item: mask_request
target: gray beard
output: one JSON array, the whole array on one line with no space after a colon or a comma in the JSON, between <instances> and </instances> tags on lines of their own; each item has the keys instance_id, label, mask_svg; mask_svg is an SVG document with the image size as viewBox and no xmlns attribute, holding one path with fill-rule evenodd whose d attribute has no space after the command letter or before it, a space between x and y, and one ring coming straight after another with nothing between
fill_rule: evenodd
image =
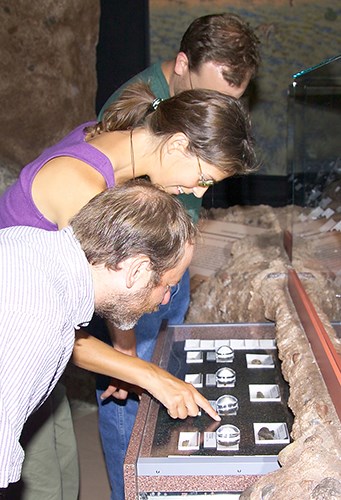
<instances>
[{"instance_id":1,"label":"gray beard","mask_svg":"<svg viewBox=\"0 0 341 500\"><path fill-rule=\"evenodd\" d=\"M96 306L96 313L110 322L116 327L122 330L129 330L133 329L139 319L143 314L153 312L156 308L151 306L149 302L149 297L151 290L150 286L142 290L129 295L125 294L117 294L112 297L109 297L102 301L100 305Z\"/></svg>"}]
</instances>

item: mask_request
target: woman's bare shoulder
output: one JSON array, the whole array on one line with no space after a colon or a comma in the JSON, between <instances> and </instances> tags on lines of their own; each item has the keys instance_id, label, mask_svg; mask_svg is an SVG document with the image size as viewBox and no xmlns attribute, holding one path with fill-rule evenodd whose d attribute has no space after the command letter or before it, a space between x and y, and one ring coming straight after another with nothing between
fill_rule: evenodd
<instances>
[{"instance_id":1,"label":"woman's bare shoulder","mask_svg":"<svg viewBox=\"0 0 341 500\"><path fill-rule=\"evenodd\" d=\"M94 168L88 164L80 160L70 157L62 156L53 159L46 163L36 176L32 185L32 198L37 207L43 214L46 218L55 223L60 227L67 225L69 219L76 213L92 198L97 194L107 188L104 177Z\"/></svg>"}]
</instances>

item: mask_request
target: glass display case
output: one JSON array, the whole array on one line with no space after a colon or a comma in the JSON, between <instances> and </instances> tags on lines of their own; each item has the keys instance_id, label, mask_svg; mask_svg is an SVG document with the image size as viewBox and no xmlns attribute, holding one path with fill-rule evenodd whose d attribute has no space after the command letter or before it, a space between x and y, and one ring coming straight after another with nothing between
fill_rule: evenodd
<instances>
[{"instance_id":1,"label":"glass display case","mask_svg":"<svg viewBox=\"0 0 341 500\"><path fill-rule=\"evenodd\" d=\"M326 316L337 334L341 318L341 110L341 54L322 62L315 66L296 73L288 90L288 160L293 206L291 224L285 245L292 262L292 267L288 274L288 285L290 293L338 414L341 419L340 387L341 379L341 360L337 350L337 345L326 332ZM314 305L314 297L318 293L324 305L317 311Z\"/></svg>"},{"instance_id":2,"label":"glass display case","mask_svg":"<svg viewBox=\"0 0 341 500\"><path fill-rule=\"evenodd\" d=\"M289 388L282 375L275 338L275 326L270 323L249 323L245 324L220 324L169 326L164 325L160 332L152 361L179 378L193 384L209 401L221 417L221 422L216 422L203 412L196 417L190 417L184 420L173 420L158 402L143 395L126 458L124 470L127 500L146 499L161 495L176 499L180 495L211 495L218 499L234 497L264 474L279 469L278 454L291 440L292 415L287 405Z\"/></svg>"},{"instance_id":3,"label":"glass display case","mask_svg":"<svg viewBox=\"0 0 341 500\"><path fill-rule=\"evenodd\" d=\"M305 269L315 270L325 275L328 289L331 293L333 303L327 312L330 321L341 321L341 299L341 139L341 54L315 66L296 73L288 91L288 156L293 208L293 217L291 230L292 244L290 252L294 269L301 271Z\"/></svg>"}]
</instances>

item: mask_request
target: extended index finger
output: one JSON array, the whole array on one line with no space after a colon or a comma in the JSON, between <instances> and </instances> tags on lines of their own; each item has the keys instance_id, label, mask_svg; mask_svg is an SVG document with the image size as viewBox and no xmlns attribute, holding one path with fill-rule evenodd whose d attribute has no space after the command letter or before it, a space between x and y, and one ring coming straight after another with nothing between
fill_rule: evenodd
<instances>
[{"instance_id":1,"label":"extended index finger","mask_svg":"<svg viewBox=\"0 0 341 500\"><path fill-rule=\"evenodd\" d=\"M202 409L210 416L215 420L220 422L221 418L218 414L213 408L210 404L207 399L198 392L194 395L195 403Z\"/></svg>"}]
</instances>

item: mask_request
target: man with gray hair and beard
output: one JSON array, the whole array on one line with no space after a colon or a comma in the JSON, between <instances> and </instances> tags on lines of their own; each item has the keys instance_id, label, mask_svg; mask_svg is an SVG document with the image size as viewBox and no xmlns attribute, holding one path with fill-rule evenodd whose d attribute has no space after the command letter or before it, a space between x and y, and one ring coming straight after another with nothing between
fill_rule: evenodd
<instances>
[{"instance_id":1,"label":"man with gray hair and beard","mask_svg":"<svg viewBox=\"0 0 341 500\"><path fill-rule=\"evenodd\" d=\"M81 330L91 319L94 311L113 322L120 329L131 329L142 314L156 310L160 304L166 304L170 297L170 288L180 280L192 257L196 230L181 204L174 197L145 181L134 181L105 191L95 197L73 217L68 227L56 232L29 227L14 227L0 230L0 308L2 319L0 326L1 361L0 368L0 498L12 498L13 488L20 478L24 453L19 441L25 421L46 399L61 376L71 355L77 366L120 379L146 390L163 404L172 418L184 418L197 415L200 407L215 419L220 419L208 402L195 388L149 362L119 352Z\"/></svg>"}]
</instances>

